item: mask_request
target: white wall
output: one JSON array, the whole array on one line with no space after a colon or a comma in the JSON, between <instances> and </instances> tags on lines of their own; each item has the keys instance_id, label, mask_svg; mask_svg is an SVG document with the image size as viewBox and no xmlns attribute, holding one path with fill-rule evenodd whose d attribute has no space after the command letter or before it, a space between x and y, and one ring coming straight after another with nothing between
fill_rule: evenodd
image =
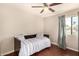
<instances>
[{"instance_id":1,"label":"white wall","mask_svg":"<svg viewBox=\"0 0 79 59\"><path fill-rule=\"evenodd\" d=\"M61 14L48 17L44 18L44 32L49 34L50 36L50 38L53 44L57 44L58 40L58 23L59 19L58 21L58 16L64 15L68 16L73 15L77 15L77 13L79 10L79 9L74 9L76 10L72 10ZM69 35L71 36L68 36L66 40L67 48L77 51L78 51L78 36L74 35Z\"/></svg>"},{"instance_id":2,"label":"white wall","mask_svg":"<svg viewBox=\"0 0 79 59\"><path fill-rule=\"evenodd\" d=\"M4 55L13 51L14 49L14 42L13 37L18 34L32 34L36 33L43 32L43 19L41 17L34 15L31 13L26 10L28 9L23 8L25 7L20 5L6 4L0 4L0 39L1 43L0 44L1 48L0 46L1 50L1 55Z\"/></svg>"}]
</instances>

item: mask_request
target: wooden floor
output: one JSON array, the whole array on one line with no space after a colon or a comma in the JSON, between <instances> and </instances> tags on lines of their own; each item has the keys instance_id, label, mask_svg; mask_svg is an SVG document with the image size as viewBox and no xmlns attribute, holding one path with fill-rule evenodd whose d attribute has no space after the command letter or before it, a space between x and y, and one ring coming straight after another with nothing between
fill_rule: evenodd
<instances>
[{"instance_id":1,"label":"wooden floor","mask_svg":"<svg viewBox=\"0 0 79 59\"><path fill-rule=\"evenodd\" d=\"M65 50L61 49L58 47L54 45L53 45L49 48L47 48L43 50L32 55L33 56L79 56L79 53L68 49ZM18 56L18 53L20 52L16 52L12 53L5 56Z\"/></svg>"}]
</instances>

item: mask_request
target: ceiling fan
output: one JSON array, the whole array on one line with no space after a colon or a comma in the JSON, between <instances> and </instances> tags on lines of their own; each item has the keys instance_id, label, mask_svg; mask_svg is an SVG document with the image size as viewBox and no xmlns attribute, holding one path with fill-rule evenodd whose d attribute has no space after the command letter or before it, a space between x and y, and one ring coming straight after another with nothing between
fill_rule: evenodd
<instances>
[{"instance_id":1,"label":"ceiling fan","mask_svg":"<svg viewBox=\"0 0 79 59\"><path fill-rule=\"evenodd\" d=\"M44 8L39 12L42 13L43 13L45 9L47 9L51 11L51 12L55 12L55 10L51 8L51 6L55 6L63 3L53 3L48 5L47 3L43 3L43 6L32 6L32 8Z\"/></svg>"}]
</instances>

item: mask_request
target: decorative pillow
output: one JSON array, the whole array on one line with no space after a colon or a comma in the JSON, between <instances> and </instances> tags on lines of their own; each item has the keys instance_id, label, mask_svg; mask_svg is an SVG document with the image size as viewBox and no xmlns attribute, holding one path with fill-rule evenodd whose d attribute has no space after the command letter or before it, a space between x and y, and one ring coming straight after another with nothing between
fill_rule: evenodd
<instances>
[{"instance_id":1,"label":"decorative pillow","mask_svg":"<svg viewBox=\"0 0 79 59\"><path fill-rule=\"evenodd\" d=\"M43 33L39 33L39 35L38 33L36 37L39 38L43 38Z\"/></svg>"},{"instance_id":2,"label":"decorative pillow","mask_svg":"<svg viewBox=\"0 0 79 59\"><path fill-rule=\"evenodd\" d=\"M25 40L24 35L20 34L21 35L17 35L14 37L21 41L24 40Z\"/></svg>"},{"instance_id":3,"label":"decorative pillow","mask_svg":"<svg viewBox=\"0 0 79 59\"><path fill-rule=\"evenodd\" d=\"M34 35L24 35L24 37L25 39L36 38L36 34L32 34Z\"/></svg>"},{"instance_id":4,"label":"decorative pillow","mask_svg":"<svg viewBox=\"0 0 79 59\"><path fill-rule=\"evenodd\" d=\"M44 38L45 37L49 38L49 35L48 34L44 34Z\"/></svg>"}]
</instances>

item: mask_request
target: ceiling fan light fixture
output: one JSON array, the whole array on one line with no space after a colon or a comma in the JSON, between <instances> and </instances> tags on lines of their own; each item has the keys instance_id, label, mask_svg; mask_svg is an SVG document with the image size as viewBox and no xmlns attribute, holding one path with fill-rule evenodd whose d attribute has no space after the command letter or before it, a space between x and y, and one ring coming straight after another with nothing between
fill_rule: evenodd
<instances>
[{"instance_id":1,"label":"ceiling fan light fixture","mask_svg":"<svg viewBox=\"0 0 79 59\"><path fill-rule=\"evenodd\" d=\"M48 7L44 7L45 10L48 10Z\"/></svg>"}]
</instances>

